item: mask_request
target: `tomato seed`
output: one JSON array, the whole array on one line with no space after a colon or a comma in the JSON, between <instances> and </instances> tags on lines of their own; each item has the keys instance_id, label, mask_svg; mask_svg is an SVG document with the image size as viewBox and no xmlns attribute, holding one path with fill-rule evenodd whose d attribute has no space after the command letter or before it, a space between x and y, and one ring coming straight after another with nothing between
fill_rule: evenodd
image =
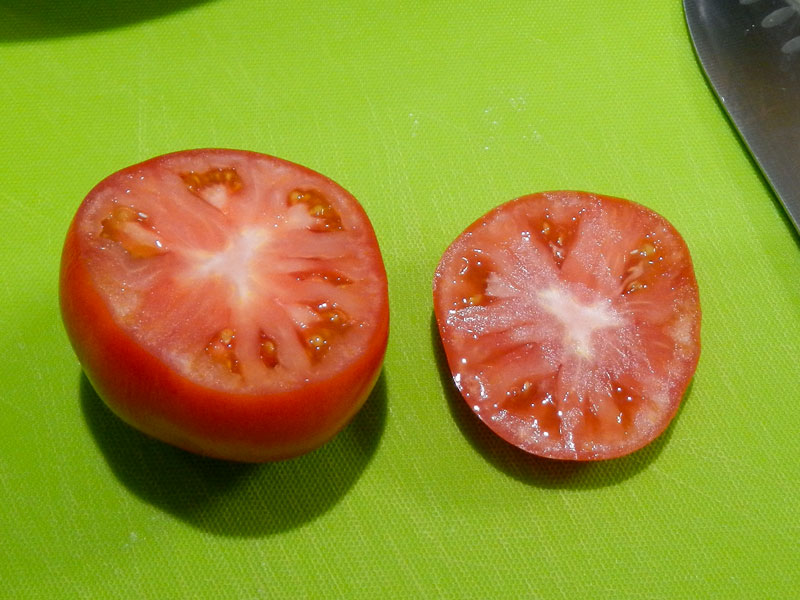
<instances>
[{"instance_id":1,"label":"tomato seed","mask_svg":"<svg viewBox=\"0 0 800 600\"><path fill-rule=\"evenodd\" d=\"M306 336L304 340L307 348L307 352L312 362L317 362L321 360L330 348L328 338L330 331L323 328L317 328Z\"/></svg>"},{"instance_id":2,"label":"tomato seed","mask_svg":"<svg viewBox=\"0 0 800 600\"><path fill-rule=\"evenodd\" d=\"M260 359L267 368L271 369L275 368L278 364L277 345L274 340L261 331L260 333L260 342L261 340L259 351Z\"/></svg>"},{"instance_id":3,"label":"tomato seed","mask_svg":"<svg viewBox=\"0 0 800 600\"><path fill-rule=\"evenodd\" d=\"M237 374L240 373L239 362L235 352L235 341L236 335L234 330L229 328L225 328L211 338L205 348L205 351L214 362L226 368L229 372Z\"/></svg>"}]
</instances>

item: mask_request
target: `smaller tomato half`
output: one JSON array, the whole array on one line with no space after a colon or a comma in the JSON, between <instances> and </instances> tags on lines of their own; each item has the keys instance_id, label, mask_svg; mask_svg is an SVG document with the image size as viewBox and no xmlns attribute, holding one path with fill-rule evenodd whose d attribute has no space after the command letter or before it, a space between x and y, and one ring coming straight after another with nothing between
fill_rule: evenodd
<instances>
[{"instance_id":1,"label":"smaller tomato half","mask_svg":"<svg viewBox=\"0 0 800 600\"><path fill-rule=\"evenodd\" d=\"M63 250L60 277L60 303L65 328L84 371L102 399L119 417L146 434L191 451L218 458L254 462L287 458L310 451L332 438L360 409L377 380L387 344L389 312L386 274L375 235L365 211L347 191L321 174L277 158L249 152L217 149L184 151L161 156L117 172L98 184L83 201L69 228Z\"/></svg>"},{"instance_id":2,"label":"smaller tomato half","mask_svg":"<svg viewBox=\"0 0 800 600\"><path fill-rule=\"evenodd\" d=\"M596 460L618 457L639 449L657 437L672 420L696 368L700 350L700 307L698 289L689 252L681 236L667 220L645 207L626 200L579 192L549 192L522 197L497 207L468 227L445 252L434 277L434 310L447 359L455 383L471 410L499 436L529 453L557 459Z\"/></svg>"}]
</instances>

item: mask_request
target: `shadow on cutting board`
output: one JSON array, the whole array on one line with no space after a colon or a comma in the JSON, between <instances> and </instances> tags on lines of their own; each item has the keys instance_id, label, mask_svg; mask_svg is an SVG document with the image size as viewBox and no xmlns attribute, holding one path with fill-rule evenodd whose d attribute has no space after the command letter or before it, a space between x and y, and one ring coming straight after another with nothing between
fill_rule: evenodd
<instances>
[{"instance_id":1,"label":"shadow on cutting board","mask_svg":"<svg viewBox=\"0 0 800 600\"><path fill-rule=\"evenodd\" d=\"M469 408L454 384L446 359L434 315L431 317L431 333L435 348L436 360L444 392L447 397L449 409L457 426L476 451L497 469L525 483L546 488L577 489L591 489L615 485L633 476L654 461L668 441L675 423L679 417L683 404L670 425L658 438L645 447L629 455L611 460L592 462L563 461L539 457L526 452L503 440L489 429ZM691 385L684 396L690 396Z\"/></svg>"},{"instance_id":2,"label":"shadow on cutting board","mask_svg":"<svg viewBox=\"0 0 800 600\"><path fill-rule=\"evenodd\" d=\"M0 41L16 41L69 36L116 28L159 17L182 10L210 0L0 0Z\"/></svg>"},{"instance_id":3,"label":"shadow on cutting board","mask_svg":"<svg viewBox=\"0 0 800 600\"><path fill-rule=\"evenodd\" d=\"M246 464L209 459L186 452L145 436L118 419L105 405L82 372L80 379L80 394L83 415L112 472L130 491L151 504L202 530L233 537L259 537L293 529L331 510L357 480L373 456L384 428L387 408L385 381L383 373L366 403L350 424L326 445L304 456L276 463Z\"/></svg>"}]
</instances>

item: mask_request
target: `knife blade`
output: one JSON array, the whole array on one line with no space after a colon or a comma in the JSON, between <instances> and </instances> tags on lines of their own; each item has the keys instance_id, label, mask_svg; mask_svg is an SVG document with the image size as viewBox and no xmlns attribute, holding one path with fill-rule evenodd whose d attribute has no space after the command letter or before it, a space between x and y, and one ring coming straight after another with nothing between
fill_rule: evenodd
<instances>
[{"instance_id":1,"label":"knife blade","mask_svg":"<svg viewBox=\"0 0 800 600\"><path fill-rule=\"evenodd\" d=\"M796 229L800 234L800 0L684 0L684 9L689 31L699 60L712 87L746 145L793 222Z\"/></svg>"}]
</instances>

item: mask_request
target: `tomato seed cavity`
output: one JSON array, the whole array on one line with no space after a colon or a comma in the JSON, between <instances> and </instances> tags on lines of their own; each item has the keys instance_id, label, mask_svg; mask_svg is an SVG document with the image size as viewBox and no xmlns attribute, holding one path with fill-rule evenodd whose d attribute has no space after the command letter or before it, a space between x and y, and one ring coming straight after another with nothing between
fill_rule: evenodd
<instances>
[{"instance_id":1,"label":"tomato seed cavity","mask_svg":"<svg viewBox=\"0 0 800 600\"><path fill-rule=\"evenodd\" d=\"M204 200L224 213L230 195L242 189L243 183L235 168L227 167L225 168L214 168L200 173L192 171L179 175L190 192Z\"/></svg>"},{"instance_id":2,"label":"tomato seed cavity","mask_svg":"<svg viewBox=\"0 0 800 600\"><path fill-rule=\"evenodd\" d=\"M236 335L234 330L229 328L225 328L211 338L205 348L205 351L213 361L227 369L230 373L239 374L240 372L238 359L235 352L235 347Z\"/></svg>"},{"instance_id":3,"label":"tomato seed cavity","mask_svg":"<svg viewBox=\"0 0 800 600\"><path fill-rule=\"evenodd\" d=\"M269 369L273 369L278 365L277 346L275 340L268 336L262 331L259 335L260 339L259 356L264 365Z\"/></svg>"},{"instance_id":4,"label":"tomato seed cavity","mask_svg":"<svg viewBox=\"0 0 800 600\"><path fill-rule=\"evenodd\" d=\"M462 257L462 265L459 271L461 292L458 300L454 301L453 308L461 308L465 306L473 306L486 305L491 301L491 297L487 294L488 279L494 268L483 254L475 250L470 258Z\"/></svg>"},{"instance_id":5,"label":"tomato seed cavity","mask_svg":"<svg viewBox=\"0 0 800 600\"><path fill-rule=\"evenodd\" d=\"M323 194L315 190L298 190L291 191L288 197L288 203L289 207L301 204L305 206L309 215L315 219L315 224L309 228L313 231L326 232L335 231L344 229L343 227L340 215Z\"/></svg>"},{"instance_id":6,"label":"tomato seed cavity","mask_svg":"<svg viewBox=\"0 0 800 600\"><path fill-rule=\"evenodd\" d=\"M556 222L548 210L545 210L544 218L538 230L539 236L545 244L551 250L553 258L557 267L561 267L567 255L567 246L577 226L577 221L575 220L564 222Z\"/></svg>"},{"instance_id":7,"label":"tomato seed cavity","mask_svg":"<svg viewBox=\"0 0 800 600\"><path fill-rule=\"evenodd\" d=\"M297 281L318 281L328 283L337 287L349 285L353 283L351 279L340 273L332 271L328 272L309 271L295 274Z\"/></svg>"},{"instance_id":8,"label":"tomato seed cavity","mask_svg":"<svg viewBox=\"0 0 800 600\"><path fill-rule=\"evenodd\" d=\"M648 288L648 283L644 279L651 267L657 261L661 259L656 246L647 239L629 253L625 268L622 277L622 281L620 285L621 293L627 294Z\"/></svg>"},{"instance_id":9,"label":"tomato seed cavity","mask_svg":"<svg viewBox=\"0 0 800 600\"><path fill-rule=\"evenodd\" d=\"M306 347L308 356L313 362L317 362L323 358L330 348L332 342L353 324L349 315L335 305L325 302L318 304L315 310L319 321L302 331L301 338Z\"/></svg>"},{"instance_id":10,"label":"tomato seed cavity","mask_svg":"<svg viewBox=\"0 0 800 600\"><path fill-rule=\"evenodd\" d=\"M101 221L102 228L100 236L118 243L134 258L149 258L164 253L166 249L161 241L155 228L150 225L147 215L128 206L116 205L109 216Z\"/></svg>"}]
</instances>

